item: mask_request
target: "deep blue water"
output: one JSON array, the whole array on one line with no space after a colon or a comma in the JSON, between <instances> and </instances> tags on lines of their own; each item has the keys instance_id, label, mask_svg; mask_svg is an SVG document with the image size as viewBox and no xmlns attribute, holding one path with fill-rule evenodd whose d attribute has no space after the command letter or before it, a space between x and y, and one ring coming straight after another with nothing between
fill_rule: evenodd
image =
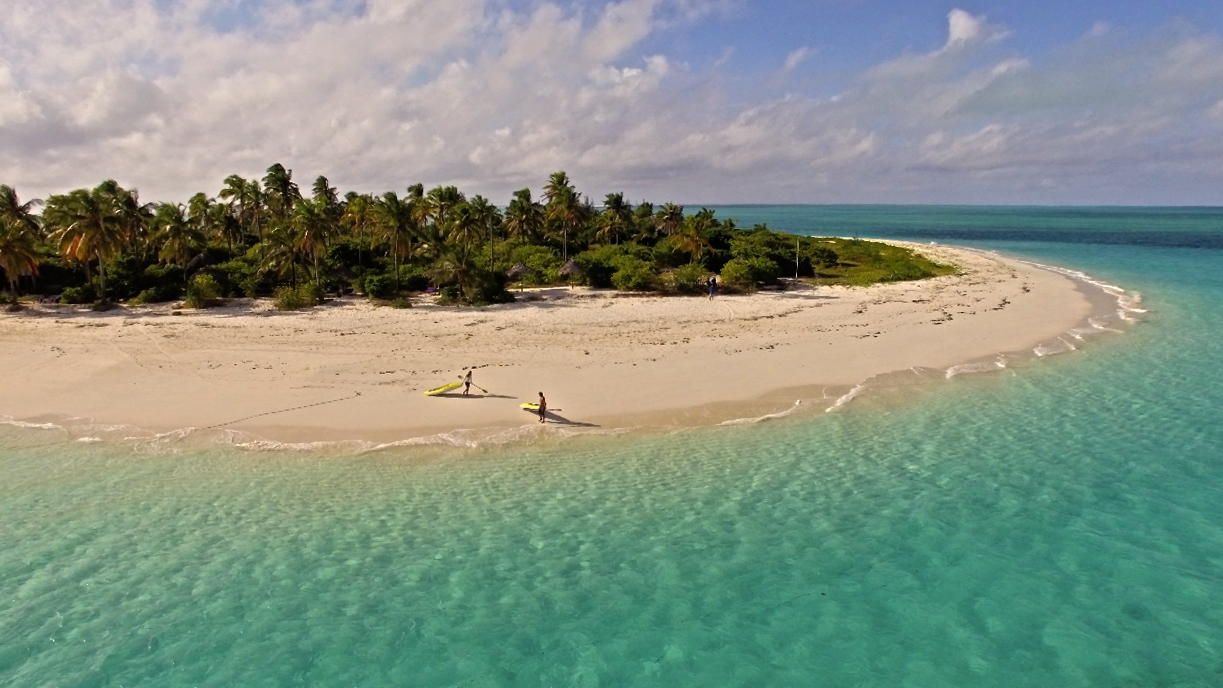
<instances>
[{"instance_id":1,"label":"deep blue water","mask_svg":"<svg viewBox=\"0 0 1223 688\"><path fill-rule=\"evenodd\" d=\"M790 231L959 243L992 248L1076 269L1143 294L1147 316L1123 334L1104 336L1082 350L989 376L962 376L923 388L879 392L819 418L653 437L579 439L551 447L505 448L463 453L346 456L81 445L52 430L0 429L0 686L641 686L1223 686L1223 481L1223 211L1216 209L1118 209L733 207L718 214Z\"/></svg>"}]
</instances>

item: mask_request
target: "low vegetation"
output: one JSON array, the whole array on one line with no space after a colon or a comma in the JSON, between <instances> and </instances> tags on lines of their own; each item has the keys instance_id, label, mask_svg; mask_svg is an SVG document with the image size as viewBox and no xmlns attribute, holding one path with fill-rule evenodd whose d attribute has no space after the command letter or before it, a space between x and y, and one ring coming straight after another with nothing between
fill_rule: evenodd
<instances>
[{"instance_id":1,"label":"low vegetation","mask_svg":"<svg viewBox=\"0 0 1223 688\"><path fill-rule=\"evenodd\" d=\"M142 203L137 192L112 181L22 204L11 187L0 185L0 265L9 286L8 301L15 303L19 294L59 295L61 302L107 307L115 301L147 304L184 299L186 307L207 308L233 297L271 296L278 309L315 307L329 294L360 293L381 304L408 308L410 294L428 291L446 305L483 305L513 300L510 288L577 283L616 290L704 294L708 278L715 274L726 291L750 291L794 277L852 286L929 277L954 272L905 249L868 241L804 237L775 232L762 225L745 229L705 208L690 214L678 205L629 204L620 193L607 194L599 207L576 190L564 172L552 174L538 202L527 188L517 192L503 210L479 195L469 197L454 186L409 186L403 196L393 191L377 195L339 192L321 175L304 194L288 169L276 163L261 180L230 175L215 196L198 192L185 203Z\"/></svg>"}]
</instances>

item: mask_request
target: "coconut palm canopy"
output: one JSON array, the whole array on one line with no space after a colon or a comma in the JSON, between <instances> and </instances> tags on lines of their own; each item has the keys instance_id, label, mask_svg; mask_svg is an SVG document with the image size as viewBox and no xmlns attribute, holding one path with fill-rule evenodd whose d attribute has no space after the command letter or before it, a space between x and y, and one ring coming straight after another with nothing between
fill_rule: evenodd
<instances>
[{"instance_id":1,"label":"coconut palm canopy","mask_svg":"<svg viewBox=\"0 0 1223 688\"><path fill-rule=\"evenodd\" d=\"M826 241L781 235L761 226L743 230L706 208L690 214L677 204L632 203L621 193L608 193L598 207L562 171L549 176L539 201L528 188L513 193L504 209L487 199L444 184L427 190L421 183L377 194L338 191L325 176L317 176L305 196L290 169L274 163L261 179L227 176L215 195L197 192L185 202L142 203L138 193L109 180L95 187L51 195L38 216L35 202L20 202L13 188L0 185L0 265L14 295L23 279L39 275L27 288L47 294L70 287L76 297L163 299L177 296L192 273L206 265L225 296L272 294L278 287L310 284L315 291L355 291L386 299L428 287L456 287L459 299L479 304L512 298L504 289L506 279L581 282L594 286L666 289L691 280L672 280L669 273L683 266L692 274L729 269L745 289L785 274L812 275L817 271L840 270L837 249ZM855 249L854 267L901 256L901 248ZM923 276L931 269L910 267L871 274Z\"/></svg>"}]
</instances>

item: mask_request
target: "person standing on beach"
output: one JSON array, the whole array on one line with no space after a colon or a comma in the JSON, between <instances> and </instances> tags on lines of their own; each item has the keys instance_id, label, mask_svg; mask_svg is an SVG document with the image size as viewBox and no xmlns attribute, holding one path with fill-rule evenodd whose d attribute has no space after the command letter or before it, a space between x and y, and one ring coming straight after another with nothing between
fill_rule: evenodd
<instances>
[{"instance_id":1,"label":"person standing on beach","mask_svg":"<svg viewBox=\"0 0 1223 688\"><path fill-rule=\"evenodd\" d=\"M465 384L463 395L468 397L470 388L472 384L473 371L469 369L466 373L464 380L464 386Z\"/></svg>"},{"instance_id":2,"label":"person standing on beach","mask_svg":"<svg viewBox=\"0 0 1223 688\"><path fill-rule=\"evenodd\" d=\"M539 422L542 423L546 422L546 417L547 403L543 393L539 392L538 410L539 418Z\"/></svg>"},{"instance_id":3,"label":"person standing on beach","mask_svg":"<svg viewBox=\"0 0 1223 688\"><path fill-rule=\"evenodd\" d=\"M716 277L711 275L708 280L707 284L709 293L709 299L712 300L713 299L716 287Z\"/></svg>"}]
</instances>

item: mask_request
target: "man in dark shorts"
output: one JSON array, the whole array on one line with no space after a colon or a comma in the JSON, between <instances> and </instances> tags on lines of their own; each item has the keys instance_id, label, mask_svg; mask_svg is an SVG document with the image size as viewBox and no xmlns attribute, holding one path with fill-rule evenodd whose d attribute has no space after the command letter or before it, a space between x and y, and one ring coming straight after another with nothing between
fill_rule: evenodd
<instances>
[{"instance_id":1,"label":"man in dark shorts","mask_svg":"<svg viewBox=\"0 0 1223 688\"><path fill-rule=\"evenodd\" d=\"M464 386L465 384L463 395L468 397L470 388L472 384L472 370L468 370L464 379Z\"/></svg>"},{"instance_id":2,"label":"man in dark shorts","mask_svg":"<svg viewBox=\"0 0 1223 688\"><path fill-rule=\"evenodd\" d=\"M710 301L714 297L716 286L716 277L710 276L707 283L709 296Z\"/></svg>"},{"instance_id":3,"label":"man in dark shorts","mask_svg":"<svg viewBox=\"0 0 1223 688\"><path fill-rule=\"evenodd\" d=\"M546 419L546 415L547 403L543 393L539 391L538 411L540 423L544 423Z\"/></svg>"}]
</instances>

